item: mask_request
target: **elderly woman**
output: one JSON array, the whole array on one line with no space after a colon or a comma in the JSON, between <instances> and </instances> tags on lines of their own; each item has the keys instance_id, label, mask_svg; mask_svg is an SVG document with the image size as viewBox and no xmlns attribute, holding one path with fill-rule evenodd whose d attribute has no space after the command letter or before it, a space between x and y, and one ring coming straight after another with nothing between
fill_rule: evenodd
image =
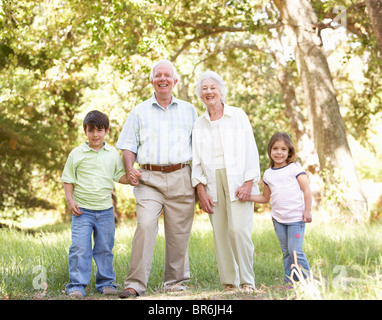
<instances>
[{"instance_id":1,"label":"elderly woman","mask_svg":"<svg viewBox=\"0 0 382 320\"><path fill-rule=\"evenodd\" d=\"M253 291L255 287L253 264L254 246L251 239L253 224L253 203L247 201L251 194L259 194L258 183L260 176L259 159L258 152L251 125L247 116L243 110L225 104L226 89L222 78L216 72L208 71L201 75L196 85L196 94L200 97L207 109L205 113L195 121L192 136L193 159L192 170L192 183L196 189L202 210L208 213L213 230L216 255L221 284L228 290L239 287L246 291Z\"/></svg>"}]
</instances>

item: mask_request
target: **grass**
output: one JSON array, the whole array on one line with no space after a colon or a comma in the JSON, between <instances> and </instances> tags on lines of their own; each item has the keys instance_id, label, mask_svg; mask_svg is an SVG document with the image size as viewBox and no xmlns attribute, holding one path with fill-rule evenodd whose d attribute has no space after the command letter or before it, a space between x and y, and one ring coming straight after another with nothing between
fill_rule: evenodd
<instances>
[{"instance_id":1,"label":"grass","mask_svg":"<svg viewBox=\"0 0 382 320\"><path fill-rule=\"evenodd\" d=\"M192 278L188 285L189 291L176 294L163 293L164 253L164 244L163 225L160 226L147 293L138 299L195 299L199 300L234 299L250 300L265 299L322 299L326 300L339 299L382 299L382 277L380 267L382 260L381 250L382 246L382 223L356 224L322 221L318 219L307 226L304 243L304 250L308 258L314 278L299 282L293 290L287 290L283 283L283 272L281 251L268 214L255 215L254 230L252 238L255 245L254 267L257 292L249 294L238 291L232 292L222 292L215 257L212 232L207 215L203 214L195 217L189 248L190 265ZM45 299L53 300L68 299L64 292L64 288L68 281L68 250L71 243L70 236L70 224L55 224L50 226L36 227L30 230L18 231L14 229L0 229L0 299L18 300ZM117 279L118 290L123 288L123 282L127 275L132 239L135 228L135 221L124 221L117 225L114 252L114 267ZM86 288L88 299L106 299L95 290L95 265L93 261L91 284Z\"/></svg>"}]
</instances>

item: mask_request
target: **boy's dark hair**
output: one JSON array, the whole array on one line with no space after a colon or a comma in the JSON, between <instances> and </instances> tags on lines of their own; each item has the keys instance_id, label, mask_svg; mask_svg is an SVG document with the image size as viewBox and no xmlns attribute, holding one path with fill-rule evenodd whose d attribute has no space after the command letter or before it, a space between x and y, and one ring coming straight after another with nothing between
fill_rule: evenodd
<instances>
[{"instance_id":1,"label":"boy's dark hair","mask_svg":"<svg viewBox=\"0 0 382 320\"><path fill-rule=\"evenodd\" d=\"M109 129L109 120L107 115L99 111L95 110L88 112L83 121L83 127L86 132L86 129L90 130L94 130L95 128L100 129L105 129L105 130Z\"/></svg>"},{"instance_id":2,"label":"boy's dark hair","mask_svg":"<svg viewBox=\"0 0 382 320\"><path fill-rule=\"evenodd\" d=\"M284 141L288 148L288 156L286 160L287 164L288 164L294 161L296 154L294 146L292 140L288 134L284 132L276 132L271 138L269 142L267 147L267 151L270 162L270 167L274 167L274 162L271 156L271 152L273 144L277 141Z\"/></svg>"}]
</instances>

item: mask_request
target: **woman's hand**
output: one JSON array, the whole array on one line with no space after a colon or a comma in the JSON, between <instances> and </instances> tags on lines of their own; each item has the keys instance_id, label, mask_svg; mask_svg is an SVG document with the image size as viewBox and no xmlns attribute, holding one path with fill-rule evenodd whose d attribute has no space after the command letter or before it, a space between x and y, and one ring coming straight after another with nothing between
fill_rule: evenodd
<instances>
[{"instance_id":1,"label":"woman's hand","mask_svg":"<svg viewBox=\"0 0 382 320\"><path fill-rule=\"evenodd\" d=\"M215 206L213 201L211 197L205 192L204 185L200 183L200 184L197 185L196 188L197 195L199 199L201 209L206 212L210 214L212 214L214 213L212 207L214 207Z\"/></svg>"}]
</instances>

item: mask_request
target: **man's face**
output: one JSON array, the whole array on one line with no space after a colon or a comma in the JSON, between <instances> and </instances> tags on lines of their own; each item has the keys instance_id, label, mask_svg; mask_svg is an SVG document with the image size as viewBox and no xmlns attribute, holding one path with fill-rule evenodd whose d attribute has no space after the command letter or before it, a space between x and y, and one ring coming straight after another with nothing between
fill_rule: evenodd
<instances>
[{"instance_id":1,"label":"man's face","mask_svg":"<svg viewBox=\"0 0 382 320\"><path fill-rule=\"evenodd\" d=\"M151 82L153 86L156 93L156 94L163 95L168 94L168 95L172 94L172 91L176 84L177 84L178 80L174 80L171 66L165 63L159 65L155 68L153 76L153 80Z\"/></svg>"}]
</instances>

